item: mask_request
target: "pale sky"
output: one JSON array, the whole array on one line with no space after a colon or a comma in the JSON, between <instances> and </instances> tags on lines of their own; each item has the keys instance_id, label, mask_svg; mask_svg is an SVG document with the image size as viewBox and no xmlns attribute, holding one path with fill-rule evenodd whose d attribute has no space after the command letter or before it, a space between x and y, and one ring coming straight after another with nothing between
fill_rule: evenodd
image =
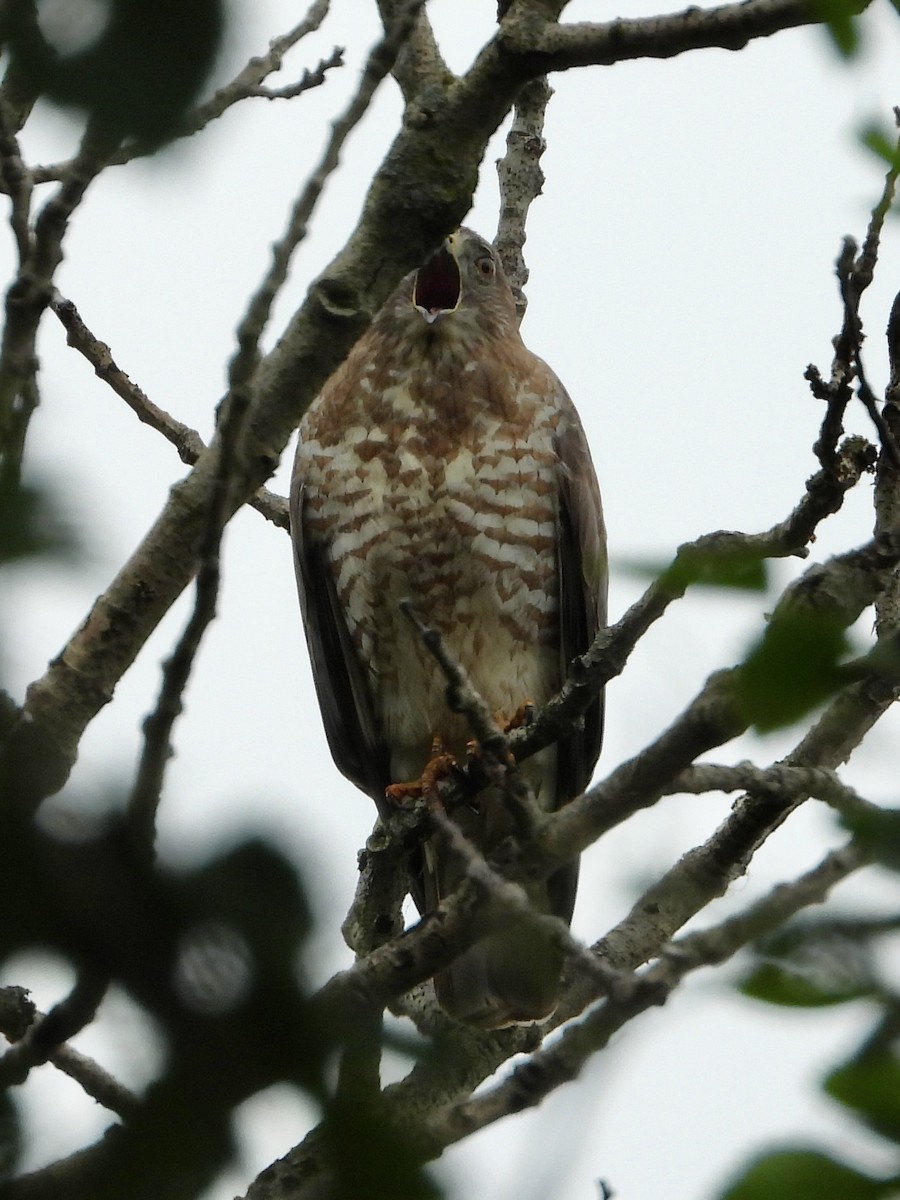
<instances>
[{"instance_id":1,"label":"pale sky","mask_svg":"<svg viewBox=\"0 0 900 1200\"><path fill-rule=\"evenodd\" d=\"M833 262L845 233L862 239L884 168L857 140L864 124L891 121L900 38L896 14L884 3L865 17L863 59L839 64L822 30L793 30L736 53L714 50L554 77L544 195L533 207L526 250L531 276L524 340L554 367L582 412L604 495L613 569L611 616L617 619L643 586L621 566L642 557L663 563L679 544L718 527L758 531L782 519L801 496L822 411L801 376L810 360L827 372L841 318ZM447 1153L437 1169L453 1200L592 1199L603 1177L621 1200L709 1200L750 1149L797 1136L879 1166L878 1148L816 1092L817 1076L851 1049L866 1027L866 1008L778 1013L732 995L704 971L666 1007L632 1024L581 1082L559 1091L540 1112L511 1119ZM321 88L289 103L248 102L157 161L108 170L76 216L57 283L125 369L156 403L208 436L244 299L267 265L267 252L378 32L373 3L337 0L324 32L292 51L279 84L343 43L348 64ZM375 819L371 804L336 772L326 748L303 645L288 538L245 509L227 531L220 610L190 685L160 817L161 850L175 861L192 861L251 831L266 831L304 868L320 893L317 981L350 962L338 930L355 888L356 855ZM84 569L28 568L10 573L0 612L17 639L3 647L15 692L41 673L146 529L184 469L171 446L139 422L72 351L51 314L42 326L43 402L30 434L32 467L57 484L93 555ZM684 707L712 668L737 662L774 600L694 592L666 614L610 689L602 775L641 748ZM716 795L663 800L585 855L574 932L593 941L623 915L636 891L719 824L731 800ZM396 86L388 80L348 148L278 306L273 336L353 227L370 177L393 137L400 109ZM187 615L183 597L87 733L71 791L84 797L132 769L165 656ZM810 802L768 845L748 875L701 925L813 865L837 838L831 817ZM227 1200L304 1134L302 1105L271 1095L247 1105L244 1163L206 1200ZM102 1125L103 1114L41 1070L27 1092L41 1150L64 1153ZM879 273L864 302L868 373L877 393L887 380L882 332L900 277L900 229L889 220ZM450 65L461 70L490 31L494 4L432 0L429 10ZM845 775L869 799L897 805L897 713L876 729ZM298 19L289 0L256 0L234 28L217 77L224 79ZM125 1076L143 1070L123 1000L102 1029L76 1043ZM865 481L814 546L816 560L861 543L871 532L871 485ZM73 125L46 111L23 138L31 161L57 160L73 146ZM492 237L498 213L494 161L502 152L502 134L488 152L469 225ZM772 762L799 737L793 730L763 740L744 738L710 757ZM65 981L32 960L4 973L49 1006ZM844 886L847 903L897 904L895 880L874 874ZM586 0L569 6L567 19L604 19L614 12ZM847 427L873 436L863 412L852 411ZM290 452L271 486L286 491ZM617 10L623 17L656 10L656 4ZM861 646L872 628L868 613L857 628ZM801 566L774 565L778 582Z\"/></svg>"}]
</instances>

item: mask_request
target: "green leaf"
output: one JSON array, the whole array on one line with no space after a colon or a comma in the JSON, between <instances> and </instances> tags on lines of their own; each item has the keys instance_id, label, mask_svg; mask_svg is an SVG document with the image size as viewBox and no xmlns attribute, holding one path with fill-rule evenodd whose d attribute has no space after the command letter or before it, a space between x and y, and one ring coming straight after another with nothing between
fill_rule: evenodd
<instances>
[{"instance_id":1,"label":"green leaf","mask_svg":"<svg viewBox=\"0 0 900 1200\"><path fill-rule=\"evenodd\" d=\"M890 870L900 871L900 809L869 809L867 810L843 814L841 821L842 825L851 831L872 859Z\"/></svg>"},{"instance_id":2,"label":"green leaf","mask_svg":"<svg viewBox=\"0 0 900 1200\"><path fill-rule=\"evenodd\" d=\"M849 0L818 0L818 14L825 22L833 44L840 57L848 61L858 53L860 45L858 26L854 19L858 12L858 5Z\"/></svg>"},{"instance_id":3,"label":"green leaf","mask_svg":"<svg viewBox=\"0 0 900 1200\"><path fill-rule=\"evenodd\" d=\"M860 132L859 137L862 144L878 156L889 167L895 167L898 159L898 151L896 131L885 125L869 125Z\"/></svg>"},{"instance_id":4,"label":"green leaf","mask_svg":"<svg viewBox=\"0 0 900 1200\"><path fill-rule=\"evenodd\" d=\"M831 615L788 605L774 615L761 639L751 651L739 669L737 679L737 699L749 723L761 732L770 731L793 723L834 694L846 681L839 663L848 655L849 645L846 633L839 620Z\"/></svg>"},{"instance_id":5,"label":"green leaf","mask_svg":"<svg viewBox=\"0 0 900 1200\"><path fill-rule=\"evenodd\" d=\"M739 984L739 990L747 996L772 1004L788 1007L825 1007L847 1002L871 994L872 986L871 982L834 980L833 984L826 979L802 973L798 970L775 963L762 963Z\"/></svg>"},{"instance_id":6,"label":"green leaf","mask_svg":"<svg viewBox=\"0 0 900 1200\"><path fill-rule=\"evenodd\" d=\"M755 949L753 961L737 986L743 994L768 1003L791 1007L821 1007L844 1003L873 993L877 983L868 942L832 930L818 929L814 923L808 921L795 923L767 938Z\"/></svg>"},{"instance_id":7,"label":"green leaf","mask_svg":"<svg viewBox=\"0 0 900 1200\"><path fill-rule=\"evenodd\" d=\"M656 579L680 593L694 584L756 592L766 592L768 585L768 572L766 560L758 555L741 551L724 553L716 551L691 550L679 553L673 562L665 564L652 560L630 559L616 559L616 566L621 570L645 579Z\"/></svg>"},{"instance_id":8,"label":"green leaf","mask_svg":"<svg viewBox=\"0 0 900 1200\"><path fill-rule=\"evenodd\" d=\"M17 560L44 555L73 559L79 548L75 535L63 516L55 495L43 484L16 484L11 481L1 481L0 486L0 565Z\"/></svg>"},{"instance_id":9,"label":"green leaf","mask_svg":"<svg viewBox=\"0 0 900 1200\"><path fill-rule=\"evenodd\" d=\"M825 1090L831 1097L852 1110L868 1125L882 1135L900 1143L900 1061L891 1047L885 1046L873 1050L869 1048L857 1059L837 1069L828 1076L824 1085Z\"/></svg>"},{"instance_id":10,"label":"green leaf","mask_svg":"<svg viewBox=\"0 0 900 1200\"><path fill-rule=\"evenodd\" d=\"M886 1197L894 1185L892 1181L874 1179L818 1151L796 1148L773 1152L753 1162L744 1175L722 1193L719 1200L873 1200L878 1197Z\"/></svg>"}]
</instances>

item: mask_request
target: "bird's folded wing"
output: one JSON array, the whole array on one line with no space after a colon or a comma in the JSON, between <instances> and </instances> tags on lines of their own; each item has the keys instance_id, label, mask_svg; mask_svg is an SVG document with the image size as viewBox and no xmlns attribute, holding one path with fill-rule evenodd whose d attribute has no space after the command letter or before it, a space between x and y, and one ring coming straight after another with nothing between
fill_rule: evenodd
<instances>
[{"instance_id":1,"label":"bird's folded wing","mask_svg":"<svg viewBox=\"0 0 900 1200\"><path fill-rule=\"evenodd\" d=\"M335 763L344 775L375 800L383 816L386 809L385 789L391 781L389 750L380 730L364 668L351 638L336 590L334 577L323 547L310 532L304 520L304 491L302 483L291 490L291 519L295 566L301 607L314 678L327 738Z\"/></svg>"}]
</instances>

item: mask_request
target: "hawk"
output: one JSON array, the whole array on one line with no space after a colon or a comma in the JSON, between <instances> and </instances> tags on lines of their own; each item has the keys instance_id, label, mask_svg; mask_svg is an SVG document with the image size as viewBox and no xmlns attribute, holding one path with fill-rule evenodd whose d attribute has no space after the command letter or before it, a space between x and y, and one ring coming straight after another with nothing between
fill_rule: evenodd
<instances>
[{"instance_id":1,"label":"hawk","mask_svg":"<svg viewBox=\"0 0 900 1200\"><path fill-rule=\"evenodd\" d=\"M419 778L429 759L435 734L451 754L464 755L468 734L464 718L447 710L443 677L400 605L404 600L435 629L492 710L511 715L527 700L540 707L560 689L571 658L584 652L605 620L607 563L600 495L584 432L572 401L552 370L522 344L512 290L490 243L462 227L395 291L302 419L291 493L292 538L304 627L326 734L337 767L387 814L394 802L384 796L389 784ZM558 947L531 922L511 919L503 929L492 928L434 979L440 1005L455 1019L486 1028L539 1020L555 1008L562 963ZM542 808L555 810L584 791L597 759L602 735L602 702L597 700L576 732L521 765ZM412 894L424 914L454 890L466 870L438 833L426 840L412 865ZM452 814L472 843L486 854L514 829L501 792L486 791ZM533 908L571 920L579 865L575 861L527 889Z\"/></svg>"}]
</instances>

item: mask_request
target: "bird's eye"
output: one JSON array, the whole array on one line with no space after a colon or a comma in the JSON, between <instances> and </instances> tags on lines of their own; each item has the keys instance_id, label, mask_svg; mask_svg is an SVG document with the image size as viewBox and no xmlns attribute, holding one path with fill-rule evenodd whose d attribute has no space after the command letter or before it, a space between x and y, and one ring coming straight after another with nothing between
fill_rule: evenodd
<instances>
[{"instance_id":1,"label":"bird's eye","mask_svg":"<svg viewBox=\"0 0 900 1200\"><path fill-rule=\"evenodd\" d=\"M495 273L495 265L493 259L487 256L476 259L476 268L481 276L486 279L492 278Z\"/></svg>"}]
</instances>

